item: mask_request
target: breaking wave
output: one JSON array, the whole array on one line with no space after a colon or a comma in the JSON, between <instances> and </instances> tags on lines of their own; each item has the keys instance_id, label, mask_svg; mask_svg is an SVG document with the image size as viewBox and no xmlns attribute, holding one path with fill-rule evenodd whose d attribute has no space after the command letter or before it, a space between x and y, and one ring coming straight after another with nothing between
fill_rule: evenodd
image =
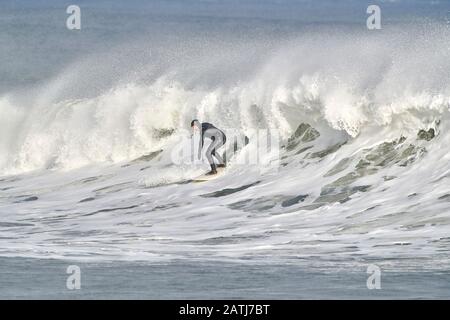
<instances>
[{"instance_id":1,"label":"breaking wave","mask_svg":"<svg viewBox=\"0 0 450 320\"><path fill-rule=\"evenodd\" d=\"M445 26L429 25L412 31L405 27L379 33L322 30L307 32L284 39L191 39L186 43L171 43L138 62L125 59L140 45L117 49L121 57L107 56L103 62L90 56L69 66L50 82L27 93L14 91L0 98L0 182L2 209L1 233L11 239L0 255L18 254L56 257L125 257L131 259L149 259L165 257L216 257L243 258L267 256L296 257L315 255L390 255L441 254L448 245L448 229L450 224L449 155L450 66L449 31ZM278 130L282 144L279 161L273 171L262 173L256 165L246 167L230 164L225 175L207 184L197 185L188 182L206 167L177 166L171 162L171 152L181 141L193 117L213 123L218 127L233 128L250 137L250 142L238 156L255 151L251 132L256 128Z\"/></svg>"}]
</instances>

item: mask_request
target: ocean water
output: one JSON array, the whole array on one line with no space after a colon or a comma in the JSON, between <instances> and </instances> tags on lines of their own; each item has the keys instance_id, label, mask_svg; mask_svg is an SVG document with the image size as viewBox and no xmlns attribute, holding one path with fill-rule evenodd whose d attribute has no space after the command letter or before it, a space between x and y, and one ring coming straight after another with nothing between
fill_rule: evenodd
<instances>
[{"instance_id":1,"label":"ocean water","mask_svg":"<svg viewBox=\"0 0 450 320\"><path fill-rule=\"evenodd\" d=\"M235 300L272 299L276 300L291 299L353 299L449 299L448 283L450 279L450 273L446 271L409 270L386 267L381 276L379 289L367 289L367 273L364 268L346 265L338 261L310 265L305 261L298 261L293 263L271 264L240 263L184 260L167 263L129 262L102 262L104 263L16 258L1 258L2 289L0 293L0 299L144 299L199 300L220 299ZM80 288L69 290L66 284L68 275L67 268L75 264L80 270Z\"/></svg>"},{"instance_id":2,"label":"ocean water","mask_svg":"<svg viewBox=\"0 0 450 320\"><path fill-rule=\"evenodd\" d=\"M65 28L67 1L2 1L0 8L0 153L0 298L277 298L449 298L450 195L449 135L450 86L449 3L432 1L382 2L382 30L366 29L367 1L250 1L81 1L81 31ZM190 153L180 152L191 147L189 124L194 117L249 139L231 156L225 173L212 181L197 184L191 181L209 169L206 163L192 163ZM82 290L70 291L65 286L67 265L79 265L82 271ZM261 149L260 132L276 136L280 146L251 161ZM371 264L381 269L382 290L369 290L366 284ZM230 138L226 150L234 148Z\"/></svg>"}]
</instances>

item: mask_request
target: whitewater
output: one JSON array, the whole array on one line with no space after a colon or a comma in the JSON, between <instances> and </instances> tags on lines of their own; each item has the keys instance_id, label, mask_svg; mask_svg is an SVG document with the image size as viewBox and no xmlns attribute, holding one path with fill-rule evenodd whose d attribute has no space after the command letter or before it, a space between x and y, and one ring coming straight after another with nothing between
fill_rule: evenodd
<instances>
[{"instance_id":1,"label":"whitewater","mask_svg":"<svg viewBox=\"0 0 450 320\"><path fill-rule=\"evenodd\" d=\"M373 261L381 265L406 260L407 266L448 271L450 236L450 171L449 166L450 56L448 24L423 21L419 24L397 25L372 33L362 27L321 25L291 26L279 37L276 26L268 31L258 24L252 31L237 28L224 33L218 28L200 32L195 28L171 27L184 33L178 37L170 33L163 36L155 31L150 40L138 37L125 40L78 57L38 84L2 89L0 99L0 256L4 258L30 258L87 261L143 261L153 263L182 260L251 263L283 263L333 261L337 264ZM225 174L212 181L198 184L189 182L209 169L207 164L173 163L174 150L189 143L189 123L194 118L236 131L250 139L230 160ZM255 129L276 131L280 140L279 158L261 164L243 165L241 160L257 152Z\"/></svg>"}]
</instances>

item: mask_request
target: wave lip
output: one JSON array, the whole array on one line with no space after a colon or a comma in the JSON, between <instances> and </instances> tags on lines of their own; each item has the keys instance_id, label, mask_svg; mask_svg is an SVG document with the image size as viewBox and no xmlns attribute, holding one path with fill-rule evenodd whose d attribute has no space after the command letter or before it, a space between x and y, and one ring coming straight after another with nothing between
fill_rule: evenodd
<instances>
[{"instance_id":1,"label":"wave lip","mask_svg":"<svg viewBox=\"0 0 450 320\"><path fill-rule=\"evenodd\" d=\"M13 92L0 98L1 127L0 156L0 173L16 173L49 168L71 169L94 163L127 161L162 148L172 140L162 132L178 133L178 129L187 129L191 118L200 118L221 126L245 131L254 128L277 128L285 139L300 122L310 123L316 127L327 126L334 130L342 130L354 138L371 127L388 128L390 140L404 132L411 134L419 128L429 128L434 122L447 119L450 106L450 87L448 76L450 72L449 54L447 46L448 29L438 24L414 26L407 34L401 26L368 37L367 32L318 30L277 40L260 36L247 43L241 38L218 40L210 35L200 43L196 37L190 43L180 43L181 51L173 51L169 42L151 57L139 56L150 75L140 74L133 79L124 75L123 81L114 83L108 80L119 76L108 68L115 54L110 53L103 66L93 55L73 64L48 83L33 91L27 99L20 99ZM116 52L118 64L126 64L124 56L140 49L137 43L126 49L121 48ZM85 97L79 95L84 91L93 93L88 88L103 88L96 94ZM95 64L103 77L96 77L88 70ZM103 83L112 83L108 89L104 89ZM72 92L78 92L79 97L74 98ZM86 83L81 80L88 74Z\"/></svg>"}]
</instances>

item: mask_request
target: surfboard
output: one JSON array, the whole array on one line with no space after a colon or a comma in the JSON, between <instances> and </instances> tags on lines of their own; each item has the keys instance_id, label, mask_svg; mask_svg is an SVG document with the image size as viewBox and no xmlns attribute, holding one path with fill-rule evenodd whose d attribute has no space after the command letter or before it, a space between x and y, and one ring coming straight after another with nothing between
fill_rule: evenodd
<instances>
[{"instance_id":1,"label":"surfboard","mask_svg":"<svg viewBox=\"0 0 450 320\"><path fill-rule=\"evenodd\" d=\"M204 174L198 177L193 179L192 182L204 182L213 180L221 176L222 176L225 171L226 168L217 168L217 174L213 175L208 175Z\"/></svg>"}]
</instances>

